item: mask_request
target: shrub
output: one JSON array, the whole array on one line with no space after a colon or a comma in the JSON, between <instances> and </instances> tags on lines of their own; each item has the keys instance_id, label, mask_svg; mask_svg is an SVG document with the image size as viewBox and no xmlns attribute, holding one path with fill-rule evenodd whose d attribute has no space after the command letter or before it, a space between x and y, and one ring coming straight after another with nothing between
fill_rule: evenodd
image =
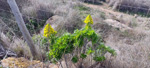
<instances>
[{"instance_id":1,"label":"shrub","mask_svg":"<svg viewBox=\"0 0 150 68\"><path fill-rule=\"evenodd\" d=\"M55 63L61 60L63 56L67 55L65 54L70 54L71 56L71 60L74 64L75 63L79 62L80 59L84 59L89 55L93 55L93 60L97 61L95 62L100 62L105 60L105 53L109 52L110 53L113 55L115 55L116 54L114 49L112 49L104 44L100 35L99 35L93 30L91 26L93 23L93 21L90 15L88 15L84 22L86 23L86 26L80 30L78 30L78 29L74 31L74 33L70 34L72 33L66 33L61 36L56 36L56 32L57 33L51 26L52 25L47 24L45 27L44 32L44 36L49 39L50 47L49 45L50 49L49 52L47 54L49 58L50 61L54 63ZM88 43L86 42L88 42L92 42L92 46L85 45ZM78 49L80 50L77 50Z\"/></svg>"}]
</instances>

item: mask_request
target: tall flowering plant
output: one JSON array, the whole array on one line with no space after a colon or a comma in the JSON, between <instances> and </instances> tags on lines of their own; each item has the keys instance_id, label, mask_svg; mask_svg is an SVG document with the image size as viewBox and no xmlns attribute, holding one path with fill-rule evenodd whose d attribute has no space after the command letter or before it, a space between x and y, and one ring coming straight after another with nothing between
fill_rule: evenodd
<instances>
[{"instance_id":1,"label":"tall flowering plant","mask_svg":"<svg viewBox=\"0 0 150 68\"><path fill-rule=\"evenodd\" d=\"M92 26L93 22L91 15L88 15L85 20L84 23L86 23L86 26L79 30L78 29L74 31L74 33L70 34L72 33L66 33L61 36L57 37L56 34L57 32L50 26L52 25L47 24L45 27L44 31L44 35L43 36L49 39L50 45L49 47L50 49L48 53L49 60L53 62L57 62L61 60L63 55L69 54L72 55L71 58L72 56L71 60L73 63L77 63L79 59L84 59L89 55L93 55L93 60L95 60L97 62L104 61L105 59L105 53L109 52L110 53L113 55L117 54L116 53L115 50L108 46L105 46L104 42L103 42L101 37L100 35L96 33L94 29L92 29L91 24ZM87 45L87 42L92 42L92 46ZM79 53L74 53L77 52Z\"/></svg>"}]
</instances>

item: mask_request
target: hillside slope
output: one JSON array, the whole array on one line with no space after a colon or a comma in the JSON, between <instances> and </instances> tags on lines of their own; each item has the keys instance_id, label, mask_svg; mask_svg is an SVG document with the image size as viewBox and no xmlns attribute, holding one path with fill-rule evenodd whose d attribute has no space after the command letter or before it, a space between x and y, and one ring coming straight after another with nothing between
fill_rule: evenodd
<instances>
[{"instance_id":1,"label":"hillside slope","mask_svg":"<svg viewBox=\"0 0 150 68\"><path fill-rule=\"evenodd\" d=\"M114 58L109 57L109 59L104 64L105 68L148 68L150 67L149 65L150 61L149 57L150 46L149 41L150 43L150 34L149 36L150 30L148 29L150 29L149 25L150 20L149 18L141 17L136 15L134 16L127 14L111 10L110 9L110 8L106 6L108 5L102 6L90 4L83 4L86 6L91 8L95 10L98 10L105 13L106 16L103 23L109 25L113 27L111 28L106 27L104 30L108 30L107 34L104 34L102 33L103 36L108 35L105 38L106 43L107 45L112 47L112 48L116 49L117 53L117 56ZM102 27L97 27L97 29L101 28Z\"/></svg>"},{"instance_id":2,"label":"hillside slope","mask_svg":"<svg viewBox=\"0 0 150 68\"><path fill-rule=\"evenodd\" d=\"M59 1L55 6L55 7L45 8L47 10L53 9L54 8L53 12L53 16L49 16L45 18L51 17L46 21L45 25L49 23L57 31L61 33L58 35L62 35L64 32L68 32L72 33L74 29L79 29L84 26L86 26L81 23L83 23L83 19L89 14L92 16L94 23L92 26L96 32L100 34L104 40L103 40L107 46L109 46L116 50L117 54L115 57L110 57L110 55L108 52L105 56L107 57L106 61L103 62L97 66L95 67L98 68L150 68L150 64L149 66L150 60L150 43L149 45L150 39L150 18L142 17L139 16L135 14L134 16L120 12L111 10L111 9L108 5L104 3L103 5L98 5L83 3L77 2L79 3L73 2L60 3ZM43 62L48 62L48 67L52 68L55 68L60 67L60 64L54 65L50 63L49 63L47 58L46 58L45 54L48 50L49 45L48 43L44 44L40 41L43 41L43 32L42 28L45 28L40 26L41 32L39 32L33 36L33 40L35 41L35 45L40 46L41 46L41 51L39 46L39 52L43 53L42 54L42 64L43 66ZM12 38L13 42L11 43L10 43L16 52L18 54L19 54L25 58L21 58L21 60L25 60L30 57L30 53L27 52L29 52L28 47L25 46L26 44L23 39L19 38ZM92 59L87 59L83 64L88 67L92 64L88 61ZM8 57L7 59L3 59L6 61L6 68L10 63L8 61L10 61ZM20 62L21 61L17 58L13 58L12 63L14 60L18 62ZM28 8L30 7L25 8L28 9L27 13L31 14L30 13L31 9ZM65 61L62 61L62 64L65 65ZM44 4L40 2L43 0L39 1L40 5ZM38 7L36 6L31 6L31 8ZM47 7L47 4L42 7ZM42 15L42 12L38 14ZM29 61L27 60L27 62L31 62ZM50 4L53 3L52 1Z\"/></svg>"}]
</instances>

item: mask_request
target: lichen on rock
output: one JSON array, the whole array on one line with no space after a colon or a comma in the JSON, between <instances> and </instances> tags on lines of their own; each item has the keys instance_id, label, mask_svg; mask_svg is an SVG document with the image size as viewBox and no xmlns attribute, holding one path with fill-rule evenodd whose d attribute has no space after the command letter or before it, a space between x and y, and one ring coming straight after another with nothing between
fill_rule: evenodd
<instances>
[{"instance_id":1,"label":"lichen on rock","mask_svg":"<svg viewBox=\"0 0 150 68\"><path fill-rule=\"evenodd\" d=\"M35 60L30 61L22 57L20 58L11 57L1 60L2 64L3 67L16 68L31 68L29 67L34 68L40 68L38 67L43 68L44 64L42 62Z\"/></svg>"}]
</instances>

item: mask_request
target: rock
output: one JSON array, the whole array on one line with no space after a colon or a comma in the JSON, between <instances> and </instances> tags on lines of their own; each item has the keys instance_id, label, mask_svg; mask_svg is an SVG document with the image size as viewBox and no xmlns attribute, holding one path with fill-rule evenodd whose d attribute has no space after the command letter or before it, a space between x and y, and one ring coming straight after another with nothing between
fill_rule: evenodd
<instances>
[{"instance_id":1,"label":"rock","mask_svg":"<svg viewBox=\"0 0 150 68\"><path fill-rule=\"evenodd\" d=\"M37 60L30 60L26 59L23 57L18 58L12 57L11 57L1 60L2 67L6 67L7 68L7 67L12 68L62 68L59 63L55 64L53 64L48 62L44 63ZM62 61L63 68L66 68L65 63L66 62ZM76 68L72 66L70 67L68 68Z\"/></svg>"},{"instance_id":2,"label":"rock","mask_svg":"<svg viewBox=\"0 0 150 68\"><path fill-rule=\"evenodd\" d=\"M111 19L107 19L105 20L104 21L104 22L113 27L118 29L122 31L126 30L130 30L133 29L124 24L122 24L119 22L115 20Z\"/></svg>"},{"instance_id":3,"label":"rock","mask_svg":"<svg viewBox=\"0 0 150 68\"><path fill-rule=\"evenodd\" d=\"M13 68L17 67L15 68L44 68L44 64L42 62L35 60L30 61L22 57L20 58L9 57L9 58L1 60L1 63L3 67L8 67Z\"/></svg>"},{"instance_id":4,"label":"rock","mask_svg":"<svg viewBox=\"0 0 150 68\"><path fill-rule=\"evenodd\" d=\"M58 23L59 19L63 18L61 16L55 15L51 17L46 21L46 24L50 24L52 27L53 28L55 29L53 30L57 30L57 26L59 22ZM44 30L44 28L39 32L42 34L43 34Z\"/></svg>"},{"instance_id":5,"label":"rock","mask_svg":"<svg viewBox=\"0 0 150 68\"><path fill-rule=\"evenodd\" d=\"M46 21L46 24L50 23L48 24L54 24L54 22L58 20L60 17L61 16L55 15L51 17Z\"/></svg>"},{"instance_id":6,"label":"rock","mask_svg":"<svg viewBox=\"0 0 150 68\"><path fill-rule=\"evenodd\" d=\"M139 16L136 14L134 14L134 18L137 18Z\"/></svg>"}]
</instances>

